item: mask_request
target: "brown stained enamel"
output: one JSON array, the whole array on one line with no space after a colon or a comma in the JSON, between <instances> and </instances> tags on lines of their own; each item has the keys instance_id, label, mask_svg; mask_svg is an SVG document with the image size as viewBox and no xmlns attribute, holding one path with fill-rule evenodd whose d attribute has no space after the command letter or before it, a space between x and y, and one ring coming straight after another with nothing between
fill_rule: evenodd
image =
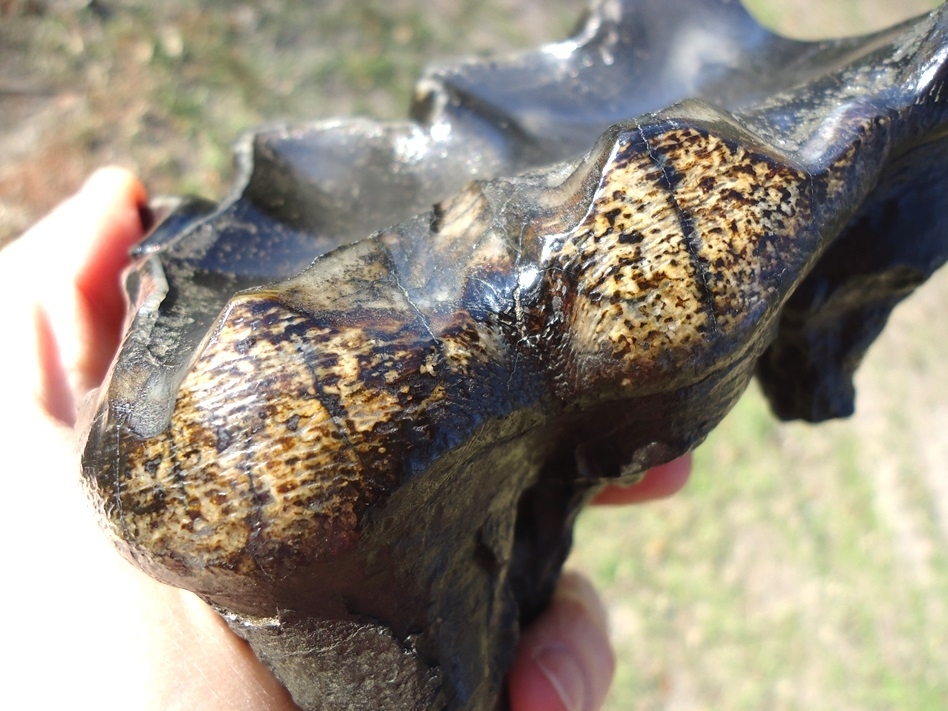
<instances>
[{"instance_id":1,"label":"brown stained enamel","mask_svg":"<svg viewBox=\"0 0 948 711\"><path fill-rule=\"evenodd\" d=\"M198 579L217 568L247 576L278 574L345 551L359 537L359 515L400 482L405 428L424 428L432 407L448 404L445 372L475 378L479 366L502 358L502 345L488 327L459 312L435 343L418 313L407 302L392 310L394 295L346 300L351 305L361 300L365 321L352 323L352 312L339 310L339 301L306 300L312 314L299 313L296 286L234 298L181 386L169 428L161 435L126 447L117 528L136 554ZM354 261L346 275L380 286L376 260Z\"/></svg>"},{"instance_id":2,"label":"brown stained enamel","mask_svg":"<svg viewBox=\"0 0 948 711\"><path fill-rule=\"evenodd\" d=\"M777 276L800 247L793 244L809 217L805 197L807 174L703 130L691 128L667 131L644 140L638 131L622 135L605 167L587 216L568 236L557 236L544 265L549 278L548 303L568 310L565 326L567 368L574 369L572 388L583 389L610 375L615 387L638 392L712 366L705 356L747 328L758 328L765 311L773 311L784 285Z\"/></svg>"},{"instance_id":3,"label":"brown stained enamel","mask_svg":"<svg viewBox=\"0 0 948 711\"><path fill-rule=\"evenodd\" d=\"M794 245L793 240L806 231L802 228L810 219L806 195L808 176L801 171L778 163L775 159L694 129L668 133L655 143L654 152L668 161L669 170L680 176L672 197L693 230L695 247L692 259L698 266L711 301L708 310L716 328L730 333L744 322L755 326L763 309L772 308L778 287L774 277L803 245Z\"/></svg>"},{"instance_id":4,"label":"brown stained enamel","mask_svg":"<svg viewBox=\"0 0 948 711\"><path fill-rule=\"evenodd\" d=\"M456 303L464 281L418 306L407 289L425 281L418 268L446 263L472 278L486 267L510 269L514 257L490 232L490 201L474 187L434 211L429 253L413 261L415 273L399 275L391 267L405 249L417 249L403 233L382 234L377 246L357 247L285 284L234 298L181 386L169 428L161 435L126 449L117 528L138 554L199 575L214 567L249 576L282 573L346 551L359 539L361 515L399 485L405 464L404 431L437 426L439 407L466 407L473 427L484 419L477 402L452 402L451 380L471 377L489 367L513 367L512 347L499 320L478 320L465 311L439 317L438 303ZM695 356L725 342L746 321L759 322L763 310L772 309L779 284L771 279L800 221L803 174L703 130L679 129L652 136L644 145L639 131L621 133L603 167L586 216L566 235L529 234L537 246L517 245L541 253L541 301L521 300L515 318L560 311L551 341L560 341L571 389L604 389L598 400L611 400L699 377L688 369L714 367ZM548 364L545 377L556 383L560 374Z\"/></svg>"},{"instance_id":5,"label":"brown stained enamel","mask_svg":"<svg viewBox=\"0 0 948 711\"><path fill-rule=\"evenodd\" d=\"M551 272L555 281L551 286L572 309L565 326L568 356L577 360L579 383L596 378L597 374L582 371L615 362L617 371L647 377L657 355L701 342L708 318L694 265L683 242L681 228L669 194L660 184L661 170L646 151L632 152L625 140L616 146L615 159L607 165L588 216L549 259L560 267Z\"/></svg>"},{"instance_id":6,"label":"brown stained enamel","mask_svg":"<svg viewBox=\"0 0 948 711\"><path fill-rule=\"evenodd\" d=\"M217 566L250 575L257 569L282 566L294 559L346 546L356 527L356 514L375 494L339 423L327 411L312 373L299 354L299 341L281 335L307 327L311 334L318 330L312 322L277 305L242 301L233 304L181 387L171 424L164 435L142 442L139 450L126 456L152 463L147 468L128 466L121 498L128 541L159 559L168 558L193 566L196 571ZM162 509L135 516L142 499L162 499Z\"/></svg>"}]
</instances>

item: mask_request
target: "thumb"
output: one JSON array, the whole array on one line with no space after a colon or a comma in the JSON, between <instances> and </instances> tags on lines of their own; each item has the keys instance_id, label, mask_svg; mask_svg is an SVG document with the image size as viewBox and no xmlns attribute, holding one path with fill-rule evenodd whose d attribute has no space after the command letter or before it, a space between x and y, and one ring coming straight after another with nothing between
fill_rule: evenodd
<instances>
[{"instance_id":1,"label":"thumb","mask_svg":"<svg viewBox=\"0 0 948 711\"><path fill-rule=\"evenodd\" d=\"M594 711L600 708L607 694L615 670L615 659L608 635L606 613L592 585L579 575L567 573L562 577L549 607L524 634L510 676L510 698L513 711Z\"/></svg>"},{"instance_id":2,"label":"thumb","mask_svg":"<svg viewBox=\"0 0 948 711\"><path fill-rule=\"evenodd\" d=\"M6 304L17 304L7 324L7 334L18 346L11 355L14 361L2 376L7 393L25 390L54 418L72 424L78 400L101 380L118 344L124 309L124 299L119 281L120 274L127 261L128 248L143 235L142 212L147 193L137 179L122 169L108 168L94 173L77 193L0 253L0 296Z\"/></svg>"}]
</instances>

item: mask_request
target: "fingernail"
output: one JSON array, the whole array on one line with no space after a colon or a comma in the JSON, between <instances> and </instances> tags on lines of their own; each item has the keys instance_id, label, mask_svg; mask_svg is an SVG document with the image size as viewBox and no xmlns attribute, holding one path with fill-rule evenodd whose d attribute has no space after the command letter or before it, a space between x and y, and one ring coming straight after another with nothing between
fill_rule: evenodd
<instances>
[{"instance_id":1,"label":"fingernail","mask_svg":"<svg viewBox=\"0 0 948 711\"><path fill-rule=\"evenodd\" d=\"M604 636L609 637L609 624L608 613L603 603L588 580L581 576L569 573L562 575L560 584L555 593L557 596L574 601L584 609L588 616L602 632Z\"/></svg>"},{"instance_id":2,"label":"fingernail","mask_svg":"<svg viewBox=\"0 0 948 711\"><path fill-rule=\"evenodd\" d=\"M534 657L534 661L542 672L547 678L567 711L585 711L588 682L581 666L575 655L565 648L557 646L548 646L539 650Z\"/></svg>"}]
</instances>

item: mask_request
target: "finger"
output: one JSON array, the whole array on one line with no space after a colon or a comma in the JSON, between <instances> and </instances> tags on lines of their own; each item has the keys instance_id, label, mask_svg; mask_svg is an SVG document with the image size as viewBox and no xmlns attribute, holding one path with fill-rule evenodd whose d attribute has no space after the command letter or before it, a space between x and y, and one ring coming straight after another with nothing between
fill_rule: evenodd
<instances>
[{"instance_id":1,"label":"finger","mask_svg":"<svg viewBox=\"0 0 948 711\"><path fill-rule=\"evenodd\" d=\"M607 694L615 670L615 656L609 641L606 614L591 583L576 574L565 573L549 607L523 635L510 675L510 698L512 711L594 711L600 708Z\"/></svg>"},{"instance_id":2,"label":"finger","mask_svg":"<svg viewBox=\"0 0 948 711\"><path fill-rule=\"evenodd\" d=\"M99 171L90 178L80 194L83 209L91 224L96 225L85 238L90 238L82 260L77 262L74 285L77 309L80 350L73 366L78 377L80 394L99 384L118 347L125 310L125 297L120 277L123 269L127 266L130 247L142 238L145 226L142 217L147 198L145 187L131 174L116 167Z\"/></svg>"},{"instance_id":3,"label":"finger","mask_svg":"<svg viewBox=\"0 0 948 711\"><path fill-rule=\"evenodd\" d=\"M4 644L17 653L4 660L4 682L0 699L15 699L2 708L93 708L97 711L127 711L131 709L197 709L208 711L299 711L283 687L214 611L190 593L160 584L121 558L98 527L77 480L72 433L65 427L26 410L7 424L2 471L9 474L4 492L12 503L0 519L0 535L4 541L30 540L28 545L7 545L3 561L16 576L4 590L4 603L10 610L25 611L4 621Z\"/></svg>"},{"instance_id":4,"label":"finger","mask_svg":"<svg viewBox=\"0 0 948 711\"><path fill-rule=\"evenodd\" d=\"M160 708L227 709L231 711L289 711L296 708L284 688L213 610L189 593L164 586L120 558L96 525L77 481L73 431L63 425L73 414L73 401L84 386L70 384L100 378L119 334L124 303L118 280L130 244L142 235L139 210L146 196L138 181L124 171L113 169L97 172L75 195L0 254L0 300L9 305L5 336L12 338L11 359L0 373L0 389L10 407L0 410L0 429L11 446L3 448L3 470L16 474L8 483L10 501L21 502L0 518L0 537L9 541L30 532L30 546L13 546L7 561L28 583L12 586L12 609L39 609L42 614L17 616L5 627L5 638L17 651L14 669L3 695L26 699L38 694L52 707L65 708L77 699L95 699L97 709ZM57 685L49 686L49 669L56 669ZM41 508L27 504L41 499Z\"/></svg>"},{"instance_id":5,"label":"finger","mask_svg":"<svg viewBox=\"0 0 948 711\"><path fill-rule=\"evenodd\" d=\"M592 503L599 505L621 505L639 503L668 497L678 492L687 482L691 472L692 456L688 454L647 471L641 481L629 486L607 485L593 498Z\"/></svg>"},{"instance_id":6,"label":"finger","mask_svg":"<svg viewBox=\"0 0 948 711\"><path fill-rule=\"evenodd\" d=\"M8 336L19 345L12 368L7 369L5 377L13 391L28 389L50 415L71 424L77 401L100 380L117 345L124 306L119 277L130 245L143 235L140 211L146 197L141 184L127 172L113 167L96 172L79 191L0 254L0 289L5 303L18 304L8 324Z\"/></svg>"}]
</instances>

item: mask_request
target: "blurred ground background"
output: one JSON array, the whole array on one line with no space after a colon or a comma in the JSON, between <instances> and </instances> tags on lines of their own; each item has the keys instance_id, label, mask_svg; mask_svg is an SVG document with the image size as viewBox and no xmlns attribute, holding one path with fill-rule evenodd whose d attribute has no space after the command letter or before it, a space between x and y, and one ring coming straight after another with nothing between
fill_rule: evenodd
<instances>
[{"instance_id":1,"label":"blurred ground background","mask_svg":"<svg viewBox=\"0 0 948 711\"><path fill-rule=\"evenodd\" d=\"M601 509L583 514L572 564L592 574L606 594L620 655L618 678L608 704L610 711L728 709L948 709L948 357L948 330L942 320L948 306L948 273L942 273L900 308L860 371L856 417L816 427L775 423L754 389L698 452L695 476L686 491L671 501L635 509ZM413 79L426 60L510 50L565 36L584 6L577 0L265 0L256 3L117 0L0 0L0 243L15 236L71 191L98 165L115 162L139 172L153 193L193 192L219 199L231 181L230 146L240 133L260 123L358 113L388 118L404 116ZM752 11L767 24L793 36L810 38L867 32L932 8L929 0L752 1Z\"/></svg>"}]
</instances>

